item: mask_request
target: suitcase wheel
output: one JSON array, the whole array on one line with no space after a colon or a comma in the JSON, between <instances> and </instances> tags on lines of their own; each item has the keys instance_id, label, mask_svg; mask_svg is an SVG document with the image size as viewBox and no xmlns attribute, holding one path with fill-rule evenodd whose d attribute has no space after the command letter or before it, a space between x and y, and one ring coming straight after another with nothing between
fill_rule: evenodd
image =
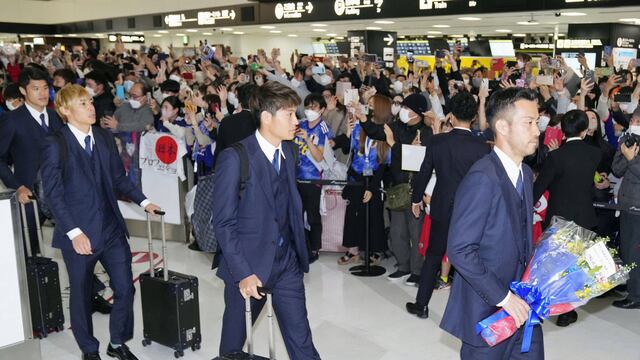
<instances>
[{"instance_id":1,"label":"suitcase wheel","mask_svg":"<svg viewBox=\"0 0 640 360\"><path fill-rule=\"evenodd\" d=\"M200 349L201 348L201 344L199 343L195 343L191 346L191 350L194 351L196 351Z\"/></svg>"},{"instance_id":2,"label":"suitcase wheel","mask_svg":"<svg viewBox=\"0 0 640 360\"><path fill-rule=\"evenodd\" d=\"M181 350L179 351L175 351L174 354L175 358L179 358L183 356L184 356L184 352Z\"/></svg>"},{"instance_id":3,"label":"suitcase wheel","mask_svg":"<svg viewBox=\"0 0 640 360\"><path fill-rule=\"evenodd\" d=\"M151 345L152 341L148 339L143 339L142 342L143 347L145 347L149 345Z\"/></svg>"}]
</instances>

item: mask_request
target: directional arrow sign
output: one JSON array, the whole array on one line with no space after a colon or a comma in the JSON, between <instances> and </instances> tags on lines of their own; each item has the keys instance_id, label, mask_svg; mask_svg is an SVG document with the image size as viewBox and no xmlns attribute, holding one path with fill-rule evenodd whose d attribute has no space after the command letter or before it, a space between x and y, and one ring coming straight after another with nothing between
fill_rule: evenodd
<instances>
[{"instance_id":1,"label":"directional arrow sign","mask_svg":"<svg viewBox=\"0 0 640 360\"><path fill-rule=\"evenodd\" d=\"M236 16L236 14L235 10L231 10L230 15L229 15L232 20L234 20Z\"/></svg>"},{"instance_id":2,"label":"directional arrow sign","mask_svg":"<svg viewBox=\"0 0 640 360\"><path fill-rule=\"evenodd\" d=\"M308 4L306 8L307 9L307 13L311 14L313 10L313 8L314 8L312 3L310 2L308 2Z\"/></svg>"},{"instance_id":3,"label":"directional arrow sign","mask_svg":"<svg viewBox=\"0 0 640 360\"><path fill-rule=\"evenodd\" d=\"M390 46L395 41L394 37L390 34L388 34L387 37L383 38L383 40L387 42L387 46Z\"/></svg>"}]
</instances>

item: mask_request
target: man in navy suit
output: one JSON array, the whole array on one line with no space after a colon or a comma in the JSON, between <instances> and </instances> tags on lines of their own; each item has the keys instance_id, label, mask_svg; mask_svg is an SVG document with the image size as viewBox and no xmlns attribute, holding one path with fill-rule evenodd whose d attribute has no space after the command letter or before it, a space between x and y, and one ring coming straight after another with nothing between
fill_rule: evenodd
<instances>
[{"instance_id":1,"label":"man in navy suit","mask_svg":"<svg viewBox=\"0 0 640 360\"><path fill-rule=\"evenodd\" d=\"M490 152L490 146L478 137L472 135L470 128L471 122L477 114L478 104L472 95L468 91L457 94L450 99L451 121L454 128L451 132L437 135L431 138L419 173L414 179L412 191L412 210L416 218L420 218L424 205L422 198L434 169L438 178L433 192L430 215L432 220L425 260L422 266L418 290L415 303L407 303L406 307L408 312L422 318L428 318L428 305L438 278L438 273L441 268L442 259L446 252L449 223L456 189L472 165L481 158Z\"/></svg>"},{"instance_id":2,"label":"man in navy suit","mask_svg":"<svg viewBox=\"0 0 640 360\"><path fill-rule=\"evenodd\" d=\"M527 89L510 88L498 91L492 95L487 104L487 116L496 137L494 150L473 165L461 183L456 193L448 238L447 255L459 274L454 281L449 299L441 324L443 329L462 340L461 359L544 359L542 329L538 324L534 327L531 347L529 353L520 353L523 337L523 325L528 317L529 305L509 289L510 282L520 280L532 251L532 217L533 213L532 170L522 163L524 157L534 152L539 141L537 94ZM519 330L507 340L490 348L475 331L477 323L501 308L512 316Z\"/></svg>"},{"instance_id":3,"label":"man in navy suit","mask_svg":"<svg viewBox=\"0 0 640 360\"><path fill-rule=\"evenodd\" d=\"M100 360L98 340L93 336L91 312L92 288L92 276L97 261L101 262L110 277L110 285L114 292L114 303L110 318L110 329L111 341L107 349L107 355L123 360L137 359L129 350L125 343L133 337L133 310L134 290L131 266L131 252L127 239L129 235L117 203L116 191L132 199L151 214L160 208L150 203L126 176L113 139L108 132L98 127L91 127L95 122L95 111L89 93L80 85L66 85L56 96L56 108L68 125L60 129L59 134L46 138L43 155L48 159L41 166L44 193L56 223L53 238L53 246L61 250L69 277L70 289L70 314L72 331L85 360Z\"/></svg>"},{"instance_id":4,"label":"man in navy suit","mask_svg":"<svg viewBox=\"0 0 640 360\"><path fill-rule=\"evenodd\" d=\"M270 82L260 87L256 96L258 115L256 133L240 142L247 154L249 170L244 190L240 192L241 157L238 148L228 148L221 153L217 163L215 178L213 220L219 250L213 263L220 265L217 274L225 283L225 306L220 347L220 355L240 352L245 342L246 331L244 318L245 312L244 299L252 297L253 321L257 318L265 302L256 288L263 286L272 290L274 309L290 359L321 359L313 344L306 308L303 276L309 269L309 260L304 231L302 203L297 191L295 172L297 147L290 141L294 138L298 123L295 112L301 100L293 90L277 82Z\"/></svg>"},{"instance_id":5,"label":"man in navy suit","mask_svg":"<svg viewBox=\"0 0 640 360\"><path fill-rule=\"evenodd\" d=\"M21 203L26 204L30 203L29 197L36 191L38 179L38 170L42 159L41 150L44 140L47 135L56 131L63 125L55 111L47 108L49 101L49 95L48 74L38 69L31 67L25 67L18 78L19 89L25 98L24 105L6 114L0 122L0 177L7 188L15 189L17 198ZM33 208L30 204L26 206L29 232L33 254L38 252L38 245L35 220ZM13 162L13 172L10 166L9 162Z\"/></svg>"}]
</instances>

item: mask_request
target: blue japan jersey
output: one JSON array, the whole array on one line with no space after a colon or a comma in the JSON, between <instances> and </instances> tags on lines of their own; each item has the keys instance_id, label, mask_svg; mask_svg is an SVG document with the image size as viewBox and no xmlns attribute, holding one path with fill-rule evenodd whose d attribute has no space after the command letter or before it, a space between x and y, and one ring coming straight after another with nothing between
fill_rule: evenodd
<instances>
[{"instance_id":1,"label":"blue japan jersey","mask_svg":"<svg viewBox=\"0 0 640 360\"><path fill-rule=\"evenodd\" d=\"M351 140L352 161L351 166L357 173L362 175L364 170L367 165L367 159L370 169L374 172L379 168L380 164L378 163L376 142L368 137L365 138L365 153L368 146L369 150L367 156L360 151L360 134L362 129L358 121L352 131ZM387 159L383 162L389 164L391 159L391 150L387 154Z\"/></svg>"},{"instance_id":2,"label":"blue japan jersey","mask_svg":"<svg viewBox=\"0 0 640 360\"><path fill-rule=\"evenodd\" d=\"M310 159L311 154L308 146L302 138L295 136L294 142L299 146L299 161L297 167L297 178L303 180L321 180L321 173ZM313 142L316 146L324 147L327 141L327 140L335 138L332 132L323 119L314 127L309 129L309 121L300 121L300 128L306 131L308 135L309 141Z\"/></svg>"}]
</instances>

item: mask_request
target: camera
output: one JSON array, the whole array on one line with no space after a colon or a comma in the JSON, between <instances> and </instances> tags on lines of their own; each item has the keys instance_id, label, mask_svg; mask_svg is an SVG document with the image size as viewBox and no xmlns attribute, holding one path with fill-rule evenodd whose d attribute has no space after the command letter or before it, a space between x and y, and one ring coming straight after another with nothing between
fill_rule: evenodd
<instances>
[{"instance_id":1,"label":"camera","mask_svg":"<svg viewBox=\"0 0 640 360\"><path fill-rule=\"evenodd\" d=\"M624 143L627 148L630 148L637 144L640 144L640 136L637 135L633 133L629 133Z\"/></svg>"}]
</instances>

